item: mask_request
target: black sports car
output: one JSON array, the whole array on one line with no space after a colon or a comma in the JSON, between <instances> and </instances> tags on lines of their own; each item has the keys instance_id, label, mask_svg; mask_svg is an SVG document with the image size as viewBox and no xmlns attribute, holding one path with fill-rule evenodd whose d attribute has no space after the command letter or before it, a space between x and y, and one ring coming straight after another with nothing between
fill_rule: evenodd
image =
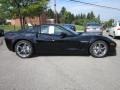
<instances>
[{"instance_id":1,"label":"black sports car","mask_svg":"<svg viewBox=\"0 0 120 90\"><path fill-rule=\"evenodd\" d=\"M6 44L9 50L16 52L17 55L22 58L27 58L31 56L35 53L47 53L45 54L52 53L73 53L71 54L77 53L82 54L80 53L92 55L94 57L100 58L105 56L109 54L115 54L116 50L116 43L110 39L101 35L94 35L87 33L78 33L74 31L68 30L65 28L59 25L51 24L47 24L45 25L33 26L33 27L28 29L22 30L15 32L9 32L5 34L5 38Z\"/></svg>"}]
</instances>

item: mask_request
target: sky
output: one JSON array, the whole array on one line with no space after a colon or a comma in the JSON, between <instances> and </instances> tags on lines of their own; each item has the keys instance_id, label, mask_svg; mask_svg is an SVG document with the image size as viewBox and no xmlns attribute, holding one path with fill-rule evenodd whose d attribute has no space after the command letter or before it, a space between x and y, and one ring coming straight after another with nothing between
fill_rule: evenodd
<instances>
[{"instance_id":1,"label":"sky","mask_svg":"<svg viewBox=\"0 0 120 90\"><path fill-rule=\"evenodd\" d=\"M56 6L58 13L64 5L64 8L65 6L67 10L76 15L76 14L85 13L85 14L91 11L92 11L96 14L94 15L100 15L101 19L101 20L105 21L111 19L120 20L120 11L111 9L104 8L91 6L89 5L85 5L77 2L73 2L69 0L56 0L57 8ZM110 7L119 8L120 10L120 0L78 0L84 2L91 3L99 5L102 5ZM50 0L50 2L48 6L50 8L54 9L54 0Z\"/></svg>"}]
</instances>

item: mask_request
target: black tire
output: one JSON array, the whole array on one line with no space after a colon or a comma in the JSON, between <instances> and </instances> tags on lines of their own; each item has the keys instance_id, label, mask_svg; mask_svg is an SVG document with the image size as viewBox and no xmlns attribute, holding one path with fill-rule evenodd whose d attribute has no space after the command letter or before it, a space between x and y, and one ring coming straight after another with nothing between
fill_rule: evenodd
<instances>
[{"instance_id":1,"label":"black tire","mask_svg":"<svg viewBox=\"0 0 120 90\"><path fill-rule=\"evenodd\" d=\"M108 45L105 41L99 40L101 41L97 41L93 43L92 44L89 49L89 51L91 55L92 56L97 58L101 58L106 56L108 52Z\"/></svg>"},{"instance_id":2,"label":"black tire","mask_svg":"<svg viewBox=\"0 0 120 90\"><path fill-rule=\"evenodd\" d=\"M18 41L15 45L15 49L16 55L17 55L22 58L28 58L32 56L33 54L33 47L31 43L32 42L30 42L26 40L22 40Z\"/></svg>"}]
</instances>

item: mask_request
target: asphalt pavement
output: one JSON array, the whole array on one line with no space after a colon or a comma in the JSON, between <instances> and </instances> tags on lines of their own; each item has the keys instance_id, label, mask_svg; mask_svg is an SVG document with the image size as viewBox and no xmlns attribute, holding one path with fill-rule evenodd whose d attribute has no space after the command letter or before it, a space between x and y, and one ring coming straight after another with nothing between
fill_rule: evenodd
<instances>
[{"instance_id":1,"label":"asphalt pavement","mask_svg":"<svg viewBox=\"0 0 120 90\"><path fill-rule=\"evenodd\" d=\"M9 51L6 47L5 43L2 43L4 44L0 46L0 90L120 90L120 43L120 39L114 39L114 40L117 44L117 56L110 56L103 58L94 58L90 56L39 56L27 59L22 59L18 57L15 53Z\"/></svg>"}]
</instances>

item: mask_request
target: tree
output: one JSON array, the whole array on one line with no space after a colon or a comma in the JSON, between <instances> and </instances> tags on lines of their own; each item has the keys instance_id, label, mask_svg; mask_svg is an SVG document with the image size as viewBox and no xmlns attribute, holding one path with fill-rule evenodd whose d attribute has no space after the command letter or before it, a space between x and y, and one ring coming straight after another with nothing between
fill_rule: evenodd
<instances>
[{"instance_id":1,"label":"tree","mask_svg":"<svg viewBox=\"0 0 120 90\"><path fill-rule=\"evenodd\" d=\"M101 23L100 16L101 15L98 15L97 20L100 24Z\"/></svg>"},{"instance_id":2,"label":"tree","mask_svg":"<svg viewBox=\"0 0 120 90\"><path fill-rule=\"evenodd\" d=\"M0 13L1 11L0 16L0 24L3 24L4 22L5 17L4 16L3 10L1 8L1 4L0 6Z\"/></svg>"},{"instance_id":3,"label":"tree","mask_svg":"<svg viewBox=\"0 0 120 90\"><path fill-rule=\"evenodd\" d=\"M60 22L63 23L72 23L74 20L74 14L70 13L72 12L67 11L65 7L62 7L62 8L59 14Z\"/></svg>"},{"instance_id":4,"label":"tree","mask_svg":"<svg viewBox=\"0 0 120 90\"><path fill-rule=\"evenodd\" d=\"M66 11L66 8L64 7L63 6L60 12L61 15L64 15Z\"/></svg>"},{"instance_id":5,"label":"tree","mask_svg":"<svg viewBox=\"0 0 120 90\"><path fill-rule=\"evenodd\" d=\"M89 12L87 15L87 19L91 19L89 20L95 19L95 15L94 15L93 11Z\"/></svg>"},{"instance_id":6,"label":"tree","mask_svg":"<svg viewBox=\"0 0 120 90\"><path fill-rule=\"evenodd\" d=\"M105 22L103 27L106 28L112 27L112 23L114 22L114 19L111 19Z\"/></svg>"},{"instance_id":7,"label":"tree","mask_svg":"<svg viewBox=\"0 0 120 90\"><path fill-rule=\"evenodd\" d=\"M38 16L39 18L39 24L40 22L40 16L41 14L46 12L47 8L47 5L49 0L33 0L33 2L30 6L29 4L27 8L25 8L24 14L26 14L26 16L33 17L34 16Z\"/></svg>"},{"instance_id":8,"label":"tree","mask_svg":"<svg viewBox=\"0 0 120 90\"><path fill-rule=\"evenodd\" d=\"M60 22L63 23L65 23L66 13L66 8L64 7L63 6L59 14L60 18Z\"/></svg>"},{"instance_id":9,"label":"tree","mask_svg":"<svg viewBox=\"0 0 120 90\"><path fill-rule=\"evenodd\" d=\"M48 9L47 12L48 19L49 18L54 18L54 13L52 9Z\"/></svg>"},{"instance_id":10,"label":"tree","mask_svg":"<svg viewBox=\"0 0 120 90\"><path fill-rule=\"evenodd\" d=\"M87 19L91 19L90 13L87 14Z\"/></svg>"},{"instance_id":11,"label":"tree","mask_svg":"<svg viewBox=\"0 0 120 90\"><path fill-rule=\"evenodd\" d=\"M7 15L9 15L9 18L18 18L19 16L21 24L21 28L25 28L24 27L25 22L24 21L25 17L30 16L39 16L41 13L42 12L47 8L47 4L49 0L0 0L0 4L2 5L1 9L3 9L4 13ZM7 16L6 18L8 18Z\"/></svg>"},{"instance_id":12,"label":"tree","mask_svg":"<svg viewBox=\"0 0 120 90\"><path fill-rule=\"evenodd\" d=\"M94 13L93 12L92 10L90 13L90 19L94 19L95 17Z\"/></svg>"},{"instance_id":13,"label":"tree","mask_svg":"<svg viewBox=\"0 0 120 90\"><path fill-rule=\"evenodd\" d=\"M84 14L82 13L75 16L75 20L74 20L76 24L83 25L84 25L88 22L95 22L100 23L101 22L100 17L100 16L99 14L97 18L93 12L92 10L91 12L89 12L86 14Z\"/></svg>"}]
</instances>

